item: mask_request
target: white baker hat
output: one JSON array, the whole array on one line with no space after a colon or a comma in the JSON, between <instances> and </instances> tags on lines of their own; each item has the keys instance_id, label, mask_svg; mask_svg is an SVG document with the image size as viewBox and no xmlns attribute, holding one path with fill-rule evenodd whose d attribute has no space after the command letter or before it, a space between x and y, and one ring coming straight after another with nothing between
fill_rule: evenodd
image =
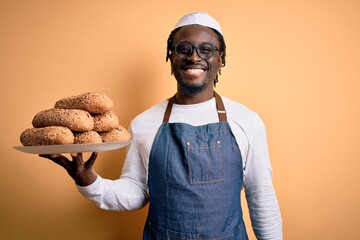
<instances>
[{"instance_id":1,"label":"white baker hat","mask_svg":"<svg viewBox=\"0 0 360 240\"><path fill-rule=\"evenodd\" d=\"M222 31L219 23L212 17L207 13L203 12L195 12L187 14L180 19L176 25L174 29L185 26L195 24L211 28L216 30L220 33L222 34Z\"/></svg>"}]
</instances>

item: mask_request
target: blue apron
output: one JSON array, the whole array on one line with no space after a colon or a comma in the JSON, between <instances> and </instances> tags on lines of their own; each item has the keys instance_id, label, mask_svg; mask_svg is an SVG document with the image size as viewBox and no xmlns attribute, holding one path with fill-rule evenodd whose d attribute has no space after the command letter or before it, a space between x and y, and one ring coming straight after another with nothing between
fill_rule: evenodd
<instances>
[{"instance_id":1,"label":"blue apron","mask_svg":"<svg viewBox=\"0 0 360 240\"><path fill-rule=\"evenodd\" d=\"M148 183L150 198L149 211L143 234L143 240L187 240L191 239L222 240L247 240L248 238L243 220L240 199L240 193L243 182L243 170L241 153L227 120L226 112L221 97L214 92L219 116L219 122L200 126L194 126L183 123L168 123L175 97L170 98L164 117L163 123L159 129L153 143L149 159Z\"/></svg>"}]
</instances>

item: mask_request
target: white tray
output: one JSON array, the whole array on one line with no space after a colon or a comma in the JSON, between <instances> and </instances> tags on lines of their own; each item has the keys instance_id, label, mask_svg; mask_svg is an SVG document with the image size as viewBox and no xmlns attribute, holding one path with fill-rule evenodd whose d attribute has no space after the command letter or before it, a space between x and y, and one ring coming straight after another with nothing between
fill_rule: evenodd
<instances>
[{"instance_id":1,"label":"white tray","mask_svg":"<svg viewBox=\"0 0 360 240\"><path fill-rule=\"evenodd\" d=\"M14 147L15 149L25 153L36 154L55 154L68 153L91 152L95 152L108 151L118 149L124 147L130 143L130 141L126 141L128 142L115 142L99 143L77 144L52 145L40 146L16 146Z\"/></svg>"}]
</instances>

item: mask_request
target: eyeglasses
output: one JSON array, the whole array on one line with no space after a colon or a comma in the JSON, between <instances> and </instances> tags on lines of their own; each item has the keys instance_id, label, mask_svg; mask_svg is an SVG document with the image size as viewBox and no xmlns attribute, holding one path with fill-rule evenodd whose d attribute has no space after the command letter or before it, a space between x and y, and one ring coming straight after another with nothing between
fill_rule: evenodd
<instances>
[{"instance_id":1,"label":"eyeglasses","mask_svg":"<svg viewBox=\"0 0 360 240\"><path fill-rule=\"evenodd\" d=\"M194 49L195 49L199 57L205 60L211 58L216 50L219 51L217 47L212 44L208 43L202 43L199 45L193 45L187 42L179 42L173 46L173 48L177 56L182 59L185 59L189 57L193 54Z\"/></svg>"}]
</instances>

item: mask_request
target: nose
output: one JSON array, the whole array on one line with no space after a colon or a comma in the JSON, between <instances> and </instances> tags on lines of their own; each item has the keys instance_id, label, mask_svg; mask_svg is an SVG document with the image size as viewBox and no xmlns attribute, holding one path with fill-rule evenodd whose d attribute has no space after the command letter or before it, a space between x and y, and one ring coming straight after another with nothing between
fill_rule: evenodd
<instances>
[{"instance_id":1,"label":"nose","mask_svg":"<svg viewBox=\"0 0 360 240\"><path fill-rule=\"evenodd\" d=\"M197 49L198 48L193 48L193 50L191 54L187 59L193 62L201 61L202 59L199 55Z\"/></svg>"}]
</instances>

